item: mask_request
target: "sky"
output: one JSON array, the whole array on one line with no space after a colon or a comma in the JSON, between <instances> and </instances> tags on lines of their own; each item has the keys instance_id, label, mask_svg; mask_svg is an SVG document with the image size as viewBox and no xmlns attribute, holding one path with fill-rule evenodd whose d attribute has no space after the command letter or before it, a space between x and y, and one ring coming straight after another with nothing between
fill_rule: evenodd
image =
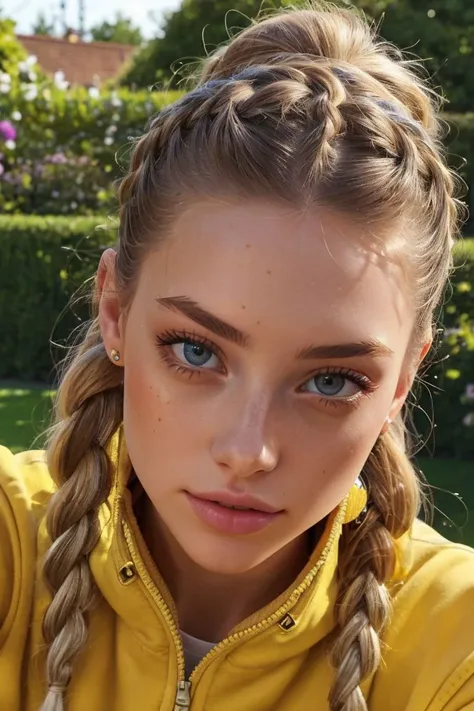
<instances>
[{"instance_id":1,"label":"sky","mask_svg":"<svg viewBox=\"0 0 474 711\"><path fill-rule=\"evenodd\" d=\"M159 18L165 10L174 9L180 5L180 0L136 0L132 2L128 0L84 0L85 8L85 23L86 29L105 20L112 20L118 10L133 19L135 23L141 27L145 36L154 35L156 26L149 18L150 10ZM60 0L50 1L52 0L0 0L1 15L13 18L17 23L17 32L21 34L28 34L40 11L44 11L48 19L57 18L59 29L59 18L61 17ZM78 20L79 4L78 0L64 0L66 5L66 24L74 28L78 26Z\"/></svg>"}]
</instances>

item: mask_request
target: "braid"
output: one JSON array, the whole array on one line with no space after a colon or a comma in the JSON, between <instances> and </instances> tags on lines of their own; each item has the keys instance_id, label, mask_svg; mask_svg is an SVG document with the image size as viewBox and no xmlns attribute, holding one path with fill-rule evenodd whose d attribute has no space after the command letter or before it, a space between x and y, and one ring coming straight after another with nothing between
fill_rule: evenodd
<instances>
[{"instance_id":1,"label":"braid","mask_svg":"<svg viewBox=\"0 0 474 711\"><path fill-rule=\"evenodd\" d=\"M336 636L331 651L331 661L336 671L336 675L329 697L331 711L367 711L367 707L359 684L377 670L381 659L381 646L380 635L390 616L391 607L389 594L385 586L392 576L395 565L394 539L406 531L415 517L419 507L419 491L417 481L407 456L403 451L399 432L403 427L401 421L395 424L393 435L389 432L379 438L367 462L364 474L369 486L369 507L366 517L360 526L349 524L344 527L340 547L340 555L338 568L339 590L336 608Z\"/></svg>"},{"instance_id":2,"label":"braid","mask_svg":"<svg viewBox=\"0 0 474 711\"><path fill-rule=\"evenodd\" d=\"M71 677L72 660L85 644L87 633L85 614L93 602L95 590L88 557L99 537L97 512L109 494L111 482L111 465L105 447L122 420L122 395L120 387L121 370L111 364L101 343L97 321L93 323L81 347L71 364L60 387L56 404L57 425L53 426L48 447L48 462L51 473L58 487L49 504L46 517L47 528L51 541L44 563L44 576L53 596L43 621L43 635L48 646L47 667L48 692L41 711L64 711L64 694Z\"/></svg>"}]
</instances>

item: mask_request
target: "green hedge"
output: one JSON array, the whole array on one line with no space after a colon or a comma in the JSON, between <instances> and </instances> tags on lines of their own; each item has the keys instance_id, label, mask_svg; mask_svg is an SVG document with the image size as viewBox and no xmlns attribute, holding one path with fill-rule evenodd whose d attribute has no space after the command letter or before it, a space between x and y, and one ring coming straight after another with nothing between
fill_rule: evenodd
<instances>
[{"instance_id":1,"label":"green hedge","mask_svg":"<svg viewBox=\"0 0 474 711\"><path fill-rule=\"evenodd\" d=\"M61 346L74 328L78 326L88 313L87 305L67 308L71 299L85 280L93 274L103 248L115 242L116 234L112 224L104 217L78 217L0 216L0 378L14 378L52 382L52 364L62 356ZM51 340L58 345L49 346Z\"/></svg>"},{"instance_id":2,"label":"green hedge","mask_svg":"<svg viewBox=\"0 0 474 711\"><path fill-rule=\"evenodd\" d=\"M45 78L36 78L34 82L17 81L13 75L11 90L6 93L0 92L0 117L10 122L17 133L15 146L7 146L0 136L0 212L7 214L51 214L92 215L113 210L115 197L114 183L122 174L127 164L131 140L143 134L150 117L179 96L178 92L131 91L124 89L97 94L80 87L66 90ZM474 183L474 114L446 114L446 124L449 128L445 140L450 156L450 163L460 171L469 189ZM468 204L473 201L472 189L467 197Z\"/></svg>"},{"instance_id":3,"label":"green hedge","mask_svg":"<svg viewBox=\"0 0 474 711\"><path fill-rule=\"evenodd\" d=\"M85 280L94 274L101 251L116 241L116 226L105 217L80 217L0 216L0 377L53 382L53 361L57 362L63 354L61 347L70 334L88 315L88 303L80 303L71 308L69 302ZM469 402L466 397L467 384L474 383L474 240L466 240L458 246L456 256L457 267L452 282L452 293L443 311L442 320L445 327L441 345L423 379L428 385L421 388L421 407L431 418L434 404L435 436L430 438L430 447L435 446L437 455L474 458L474 401ZM428 438L430 426L419 408L415 416L417 428L424 439ZM48 346L51 340L57 345Z\"/></svg>"},{"instance_id":4,"label":"green hedge","mask_svg":"<svg viewBox=\"0 0 474 711\"><path fill-rule=\"evenodd\" d=\"M80 87L64 90L45 80L41 83L17 84L13 81L11 90L4 94L0 92L0 117L10 122L17 135L15 145L6 145L0 133L0 212L7 214L51 214L92 215L113 210L115 206L115 181L121 177L128 162L129 149L134 139L142 135L150 118L178 95L174 92L131 92L125 89L117 91L105 91L98 95Z\"/></svg>"}]
</instances>

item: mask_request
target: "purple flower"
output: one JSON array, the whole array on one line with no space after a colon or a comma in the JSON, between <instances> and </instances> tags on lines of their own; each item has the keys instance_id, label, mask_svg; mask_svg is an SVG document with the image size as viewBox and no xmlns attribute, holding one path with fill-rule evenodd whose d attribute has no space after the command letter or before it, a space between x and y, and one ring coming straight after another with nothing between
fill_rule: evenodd
<instances>
[{"instance_id":1,"label":"purple flower","mask_svg":"<svg viewBox=\"0 0 474 711\"><path fill-rule=\"evenodd\" d=\"M64 153L60 152L54 154L49 157L49 161L54 164L63 164L68 162L68 160Z\"/></svg>"},{"instance_id":2,"label":"purple flower","mask_svg":"<svg viewBox=\"0 0 474 711\"><path fill-rule=\"evenodd\" d=\"M4 141L15 141L17 136L17 132L13 125L8 120L0 121L0 136L3 137Z\"/></svg>"}]
</instances>

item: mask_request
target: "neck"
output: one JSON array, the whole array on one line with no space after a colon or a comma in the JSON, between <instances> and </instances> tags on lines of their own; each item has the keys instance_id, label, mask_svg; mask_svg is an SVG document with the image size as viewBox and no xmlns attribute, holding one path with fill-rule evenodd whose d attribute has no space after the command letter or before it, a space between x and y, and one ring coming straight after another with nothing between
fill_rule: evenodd
<instances>
[{"instance_id":1,"label":"neck","mask_svg":"<svg viewBox=\"0 0 474 711\"><path fill-rule=\"evenodd\" d=\"M255 568L238 575L224 575L203 569L192 560L179 545L159 517L151 503L148 499L142 510L140 527L149 550L174 600L177 610L181 629L189 635L211 642L216 642L226 637L232 628L271 602L289 587L308 562L308 535L303 535L293 541Z\"/></svg>"}]
</instances>

